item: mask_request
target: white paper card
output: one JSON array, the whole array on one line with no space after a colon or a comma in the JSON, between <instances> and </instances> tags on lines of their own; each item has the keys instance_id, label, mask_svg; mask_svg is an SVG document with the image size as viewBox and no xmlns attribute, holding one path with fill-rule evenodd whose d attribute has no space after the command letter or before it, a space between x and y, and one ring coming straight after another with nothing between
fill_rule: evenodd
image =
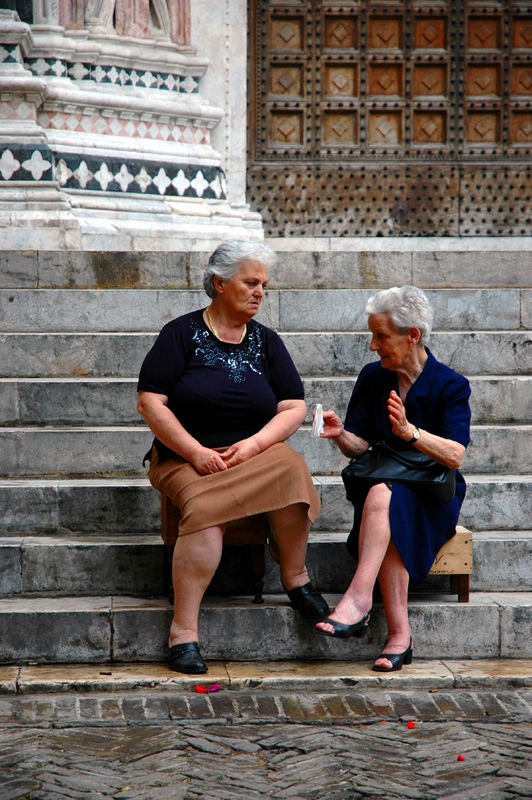
<instances>
[{"instance_id":1,"label":"white paper card","mask_svg":"<svg viewBox=\"0 0 532 800\"><path fill-rule=\"evenodd\" d=\"M323 433L324 428L323 417L323 412L321 404L317 403L314 410L314 414L312 430L312 435L315 437L319 437L321 433Z\"/></svg>"}]
</instances>

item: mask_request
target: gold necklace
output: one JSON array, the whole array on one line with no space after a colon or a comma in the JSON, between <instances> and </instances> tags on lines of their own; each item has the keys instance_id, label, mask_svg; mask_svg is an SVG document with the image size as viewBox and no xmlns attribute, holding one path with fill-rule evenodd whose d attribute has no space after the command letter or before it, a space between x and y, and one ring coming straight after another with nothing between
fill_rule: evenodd
<instances>
[{"instance_id":1,"label":"gold necklace","mask_svg":"<svg viewBox=\"0 0 532 800\"><path fill-rule=\"evenodd\" d=\"M207 319L208 324L212 332L216 338L220 341L224 341L220 336L217 331L215 327L209 312L209 308L205 308L205 312ZM238 342L239 345L243 340L247 332L247 326L248 325L244 324L243 332Z\"/></svg>"}]
</instances>

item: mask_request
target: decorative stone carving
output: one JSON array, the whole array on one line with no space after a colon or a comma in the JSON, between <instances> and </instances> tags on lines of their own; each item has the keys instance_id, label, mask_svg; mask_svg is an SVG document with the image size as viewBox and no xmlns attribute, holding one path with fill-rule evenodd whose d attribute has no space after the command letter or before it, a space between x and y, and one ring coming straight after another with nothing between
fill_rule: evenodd
<instances>
[{"instance_id":1,"label":"decorative stone carving","mask_svg":"<svg viewBox=\"0 0 532 800\"><path fill-rule=\"evenodd\" d=\"M35 24L50 24L54 25L58 23L59 15L59 7L61 0L34 0L33 7L33 16Z\"/></svg>"},{"instance_id":2,"label":"decorative stone carving","mask_svg":"<svg viewBox=\"0 0 532 800\"><path fill-rule=\"evenodd\" d=\"M138 250L183 247L185 242L218 240L236 232L262 237L260 215L250 213L243 196L234 192L229 200L223 159L210 138L225 113L220 106L201 97L200 84L209 62L178 37L188 38L189 0L38 0L34 25L22 22L15 11L0 10L0 117L3 135L0 144L0 240L7 247L125 249ZM71 35L74 28L83 33Z\"/></svg>"},{"instance_id":3,"label":"decorative stone carving","mask_svg":"<svg viewBox=\"0 0 532 800\"><path fill-rule=\"evenodd\" d=\"M85 7L85 22L88 28L97 31L109 31L114 29L114 16L116 0L86 0Z\"/></svg>"},{"instance_id":4,"label":"decorative stone carving","mask_svg":"<svg viewBox=\"0 0 532 800\"><path fill-rule=\"evenodd\" d=\"M68 29L87 27L89 31L100 34L118 33L118 35L143 39L148 38L156 38L174 42L181 45L190 43L190 0L36 0L35 19L40 23L59 24Z\"/></svg>"}]
</instances>

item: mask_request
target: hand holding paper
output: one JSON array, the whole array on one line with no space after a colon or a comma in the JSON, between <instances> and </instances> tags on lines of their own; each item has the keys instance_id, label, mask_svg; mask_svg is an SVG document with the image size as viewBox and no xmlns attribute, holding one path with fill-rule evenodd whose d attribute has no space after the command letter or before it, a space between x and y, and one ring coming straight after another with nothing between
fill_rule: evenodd
<instances>
[{"instance_id":1,"label":"hand holding paper","mask_svg":"<svg viewBox=\"0 0 532 800\"><path fill-rule=\"evenodd\" d=\"M324 428L323 417L323 410L321 404L317 403L314 410L312 433L313 437L319 437L321 433L323 433Z\"/></svg>"}]
</instances>

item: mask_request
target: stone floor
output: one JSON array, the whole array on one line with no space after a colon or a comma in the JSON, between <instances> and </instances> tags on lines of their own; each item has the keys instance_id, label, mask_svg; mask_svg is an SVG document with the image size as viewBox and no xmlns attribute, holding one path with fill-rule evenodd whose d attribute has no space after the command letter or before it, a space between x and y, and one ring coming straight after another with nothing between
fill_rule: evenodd
<instances>
[{"instance_id":1,"label":"stone floor","mask_svg":"<svg viewBox=\"0 0 532 800\"><path fill-rule=\"evenodd\" d=\"M208 676L197 678L170 673L165 665L147 664L101 665L8 666L0 668L0 797L4 800L126 799L131 800L329 800L410 800L440 798L447 800L506 800L532 797L532 660L510 661L420 661L392 675L372 674L367 663L243 663L211 664ZM219 683L218 691L198 692L197 687L210 688Z\"/></svg>"}]
</instances>

